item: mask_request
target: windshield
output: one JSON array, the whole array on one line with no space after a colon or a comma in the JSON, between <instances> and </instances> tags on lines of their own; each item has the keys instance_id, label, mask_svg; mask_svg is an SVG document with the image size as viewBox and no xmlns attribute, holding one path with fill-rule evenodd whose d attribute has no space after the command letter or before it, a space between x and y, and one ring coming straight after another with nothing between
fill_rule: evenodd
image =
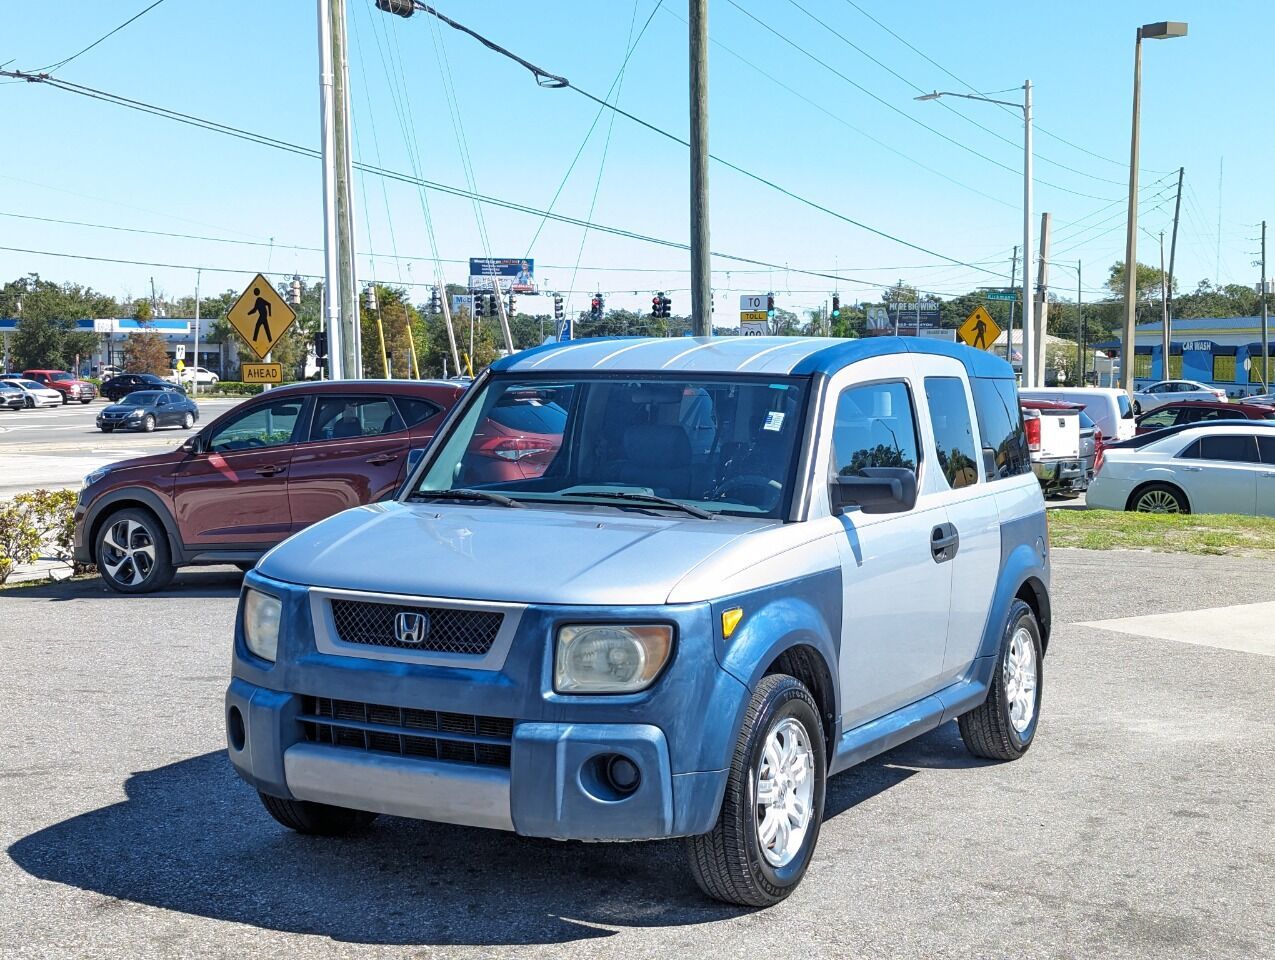
<instances>
[{"instance_id":1,"label":"windshield","mask_svg":"<svg viewBox=\"0 0 1275 960\"><path fill-rule=\"evenodd\" d=\"M806 380L762 377L682 378L577 375L568 379L492 377L444 439L436 457L411 494L424 499L432 492L461 489L497 493L525 505L569 503L632 510L686 509L749 517L780 518L791 495L797 443L803 428ZM677 501L667 506L638 502L643 497Z\"/></svg>"},{"instance_id":2,"label":"windshield","mask_svg":"<svg viewBox=\"0 0 1275 960\"><path fill-rule=\"evenodd\" d=\"M159 395L159 391L136 391L127 395L119 401L121 405L138 406L146 406L152 404Z\"/></svg>"},{"instance_id":3,"label":"windshield","mask_svg":"<svg viewBox=\"0 0 1275 960\"><path fill-rule=\"evenodd\" d=\"M65 381L70 381L75 379L71 374L63 372L59 373L55 373L50 376L51 380L60 382Z\"/></svg>"},{"instance_id":4,"label":"windshield","mask_svg":"<svg viewBox=\"0 0 1275 960\"><path fill-rule=\"evenodd\" d=\"M1117 397L1117 401L1122 419L1128 419L1133 417L1133 413L1129 397L1125 393L1120 393Z\"/></svg>"}]
</instances>

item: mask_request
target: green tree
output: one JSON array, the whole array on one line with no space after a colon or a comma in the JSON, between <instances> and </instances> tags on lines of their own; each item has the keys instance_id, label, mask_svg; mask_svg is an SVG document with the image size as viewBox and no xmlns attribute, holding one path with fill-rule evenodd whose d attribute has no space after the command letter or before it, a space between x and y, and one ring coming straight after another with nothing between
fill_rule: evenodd
<instances>
[{"instance_id":1,"label":"green tree","mask_svg":"<svg viewBox=\"0 0 1275 960\"><path fill-rule=\"evenodd\" d=\"M1160 268L1138 263L1135 284L1139 302L1159 302L1161 295L1161 281L1163 275ZM1110 269L1106 285L1115 297L1124 300L1125 266L1124 261L1117 261ZM1171 290L1169 295L1175 295L1175 291ZM1175 278L1174 286L1176 289L1177 283Z\"/></svg>"},{"instance_id":2,"label":"green tree","mask_svg":"<svg viewBox=\"0 0 1275 960\"><path fill-rule=\"evenodd\" d=\"M21 369L43 367L74 369L78 358L88 357L98 347L98 338L93 332L78 329L77 322L88 318L118 316L120 307L114 299L89 288L70 283L58 284L44 280L34 273L4 284L0 291L0 316L19 317L13 344L14 359Z\"/></svg>"}]
</instances>

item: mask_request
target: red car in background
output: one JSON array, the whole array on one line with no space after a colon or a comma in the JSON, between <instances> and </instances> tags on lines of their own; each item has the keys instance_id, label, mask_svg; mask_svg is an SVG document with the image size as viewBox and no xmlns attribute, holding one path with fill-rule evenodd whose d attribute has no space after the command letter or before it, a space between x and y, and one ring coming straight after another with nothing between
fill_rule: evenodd
<instances>
[{"instance_id":1,"label":"red car in background","mask_svg":"<svg viewBox=\"0 0 1275 960\"><path fill-rule=\"evenodd\" d=\"M78 379L67 371L48 369L44 370L25 370L22 377L37 382L62 394L63 405L77 399L83 404L89 404L97 395L97 390L92 383Z\"/></svg>"},{"instance_id":2,"label":"red car in background","mask_svg":"<svg viewBox=\"0 0 1275 960\"><path fill-rule=\"evenodd\" d=\"M166 586L179 566L233 562L248 569L267 549L306 526L348 508L371 502L395 491L405 478L411 451L424 449L465 388L455 382L375 380L309 382L272 389L226 412L172 452L115 463L87 475L75 512L74 555L78 562L95 563L109 587L123 593L146 593Z\"/></svg>"},{"instance_id":3,"label":"red car in background","mask_svg":"<svg viewBox=\"0 0 1275 960\"><path fill-rule=\"evenodd\" d=\"M1136 419L1136 434L1144 434L1168 427L1218 420L1275 420L1275 405L1261 403L1199 400L1169 403L1141 416Z\"/></svg>"}]
</instances>

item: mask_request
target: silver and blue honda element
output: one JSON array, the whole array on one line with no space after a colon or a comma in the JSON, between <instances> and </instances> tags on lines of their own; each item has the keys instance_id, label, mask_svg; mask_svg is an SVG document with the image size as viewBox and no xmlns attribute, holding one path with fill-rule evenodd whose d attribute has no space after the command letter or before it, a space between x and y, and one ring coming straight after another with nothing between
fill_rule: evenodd
<instances>
[{"instance_id":1,"label":"silver and blue honda element","mask_svg":"<svg viewBox=\"0 0 1275 960\"><path fill-rule=\"evenodd\" d=\"M226 708L230 760L278 821L297 831L331 835L361 829L381 813L559 839L616 840L686 837L692 873L707 895L739 905L770 905L791 894L811 862L823 817L827 777L954 719L971 753L1006 761L1025 754L1037 731L1050 623L1048 546L1042 497L1028 456L1011 368L986 352L912 338L740 338L583 340L533 349L497 362L467 392L395 499L351 509L312 526L270 551L244 580Z\"/></svg>"}]
</instances>

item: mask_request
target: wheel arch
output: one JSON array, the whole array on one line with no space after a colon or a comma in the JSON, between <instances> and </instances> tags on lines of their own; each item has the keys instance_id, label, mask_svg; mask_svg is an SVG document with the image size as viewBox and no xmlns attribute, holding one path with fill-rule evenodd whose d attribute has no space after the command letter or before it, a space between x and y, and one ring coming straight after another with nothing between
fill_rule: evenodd
<instances>
[{"instance_id":1,"label":"wheel arch","mask_svg":"<svg viewBox=\"0 0 1275 960\"><path fill-rule=\"evenodd\" d=\"M817 704L826 744L825 754L830 760L836 736L838 712L836 686L829 666L824 656L814 644L798 639L775 657L763 670L761 677L778 674L792 676L804 684Z\"/></svg>"},{"instance_id":2,"label":"wheel arch","mask_svg":"<svg viewBox=\"0 0 1275 960\"><path fill-rule=\"evenodd\" d=\"M1134 505L1138 497L1149 488L1155 486L1167 487L1175 492L1187 506L1187 513L1191 512L1192 507L1190 498L1184 488L1179 484L1172 480L1157 477L1140 483L1133 489L1126 500L1125 511L1130 512L1134 510Z\"/></svg>"},{"instance_id":3,"label":"wheel arch","mask_svg":"<svg viewBox=\"0 0 1275 960\"><path fill-rule=\"evenodd\" d=\"M151 491L141 488L126 488L103 495L99 501L94 503L84 521L88 534L85 540L94 563L98 535L102 526L111 515L123 509L141 509L153 515L160 524L166 535L173 564L178 565L184 562L185 557L180 538L170 512L159 496Z\"/></svg>"},{"instance_id":4,"label":"wheel arch","mask_svg":"<svg viewBox=\"0 0 1275 960\"><path fill-rule=\"evenodd\" d=\"M1052 611L1048 591L1042 581L1037 576L1029 576L1021 584L1015 594L1015 598L1023 601L1031 608L1035 616L1041 632L1042 651L1047 651L1051 630Z\"/></svg>"}]
</instances>

